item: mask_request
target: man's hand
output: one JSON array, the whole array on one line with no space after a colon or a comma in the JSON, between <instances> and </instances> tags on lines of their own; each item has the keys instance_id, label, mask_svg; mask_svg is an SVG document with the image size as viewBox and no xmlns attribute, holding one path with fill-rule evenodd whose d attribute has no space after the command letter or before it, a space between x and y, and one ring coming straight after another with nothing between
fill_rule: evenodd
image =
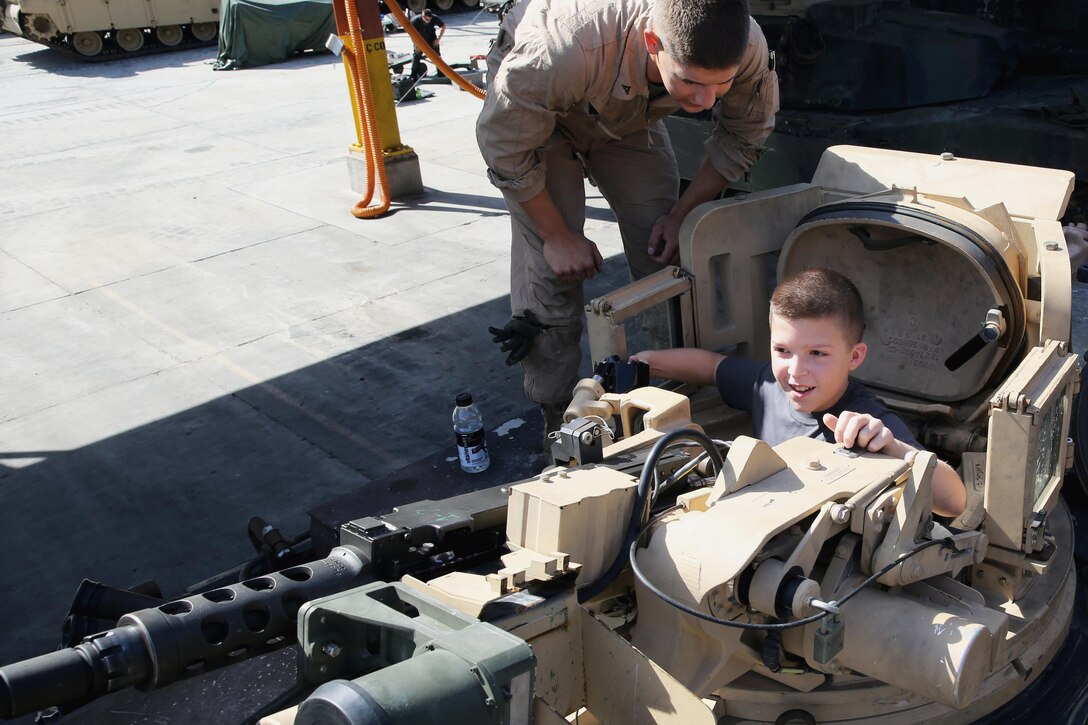
<instances>
[{"instance_id":1,"label":"man's hand","mask_svg":"<svg viewBox=\"0 0 1088 725\"><path fill-rule=\"evenodd\" d=\"M522 208L534 224L544 244L542 252L554 274L564 283L578 283L593 277L602 269L603 259L596 245L580 232L572 229L566 222L547 190L543 189L538 194L520 203Z\"/></svg>"},{"instance_id":2,"label":"man's hand","mask_svg":"<svg viewBox=\"0 0 1088 725\"><path fill-rule=\"evenodd\" d=\"M603 259L596 245L585 236L571 234L552 237L545 240L543 251L545 259L557 277L566 282L580 282L593 277L602 269Z\"/></svg>"},{"instance_id":3,"label":"man's hand","mask_svg":"<svg viewBox=\"0 0 1088 725\"><path fill-rule=\"evenodd\" d=\"M872 452L881 451L897 440L880 419L868 414L845 411L839 417L829 413L823 415L823 422L835 435L835 440L848 448L860 447ZM892 456L898 452L884 451Z\"/></svg>"},{"instance_id":4,"label":"man's hand","mask_svg":"<svg viewBox=\"0 0 1088 725\"><path fill-rule=\"evenodd\" d=\"M699 169L685 191L666 215L659 218L651 231L648 250L651 257L662 264L675 264L678 260L679 231L685 217L698 205L715 199L727 185L727 180L719 173L708 159L704 158Z\"/></svg>"},{"instance_id":5,"label":"man's hand","mask_svg":"<svg viewBox=\"0 0 1088 725\"><path fill-rule=\"evenodd\" d=\"M679 230L683 220L670 213L659 218L655 223L651 231L649 242L648 252L653 259L663 264L674 264L678 258Z\"/></svg>"}]
</instances>

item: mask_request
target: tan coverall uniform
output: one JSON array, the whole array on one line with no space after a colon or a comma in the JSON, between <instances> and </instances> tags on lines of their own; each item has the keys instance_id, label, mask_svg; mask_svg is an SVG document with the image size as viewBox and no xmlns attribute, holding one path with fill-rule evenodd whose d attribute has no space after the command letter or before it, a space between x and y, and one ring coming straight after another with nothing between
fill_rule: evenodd
<instances>
[{"instance_id":1,"label":"tan coverall uniform","mask_svg":"<svg viewBox=\"0 0 1088 725\"><path fill-rule=\"evenodd\" d=\"M581 283L558 280L543 255L543 241L520 204L547 189L570 228L581 233L585 222L584 174L588 174L616 214L632 278L640 278L662 268L647 252L652 227L675 203L680 189L676 161L662 120L680 107L667 93L651 100L647 69L648 54L643 33L649 25L654 0L523 0L505 17L500 34L488 55L488 92L477 125L477 139L492 183L503 192L512 220L511 308L516 313L530 309L540 321L552 327L536 337L523 365L525 394L542 405L568 402L578 377L584 300ZM752 19L748 48L732 87L713 108L714 129L704 149L716 170L729 182L736 180L757 160L773 127L779 88L762 31Z\"/></svg>"}]
</instances>

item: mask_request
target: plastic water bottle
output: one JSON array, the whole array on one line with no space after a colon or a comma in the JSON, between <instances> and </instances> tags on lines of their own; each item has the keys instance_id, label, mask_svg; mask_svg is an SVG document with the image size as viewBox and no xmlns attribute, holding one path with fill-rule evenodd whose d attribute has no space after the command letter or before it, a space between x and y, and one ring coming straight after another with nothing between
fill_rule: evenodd
<instances>
[{"instance_id":1,"label":"plastic water bottle","mask_svg":"<svg viewBox=\"0 0 1088 725\"><path fill-rule=\"evenodd\" d=\"M471 394L463 393L457 396L452 418L460 464L463 470L470 473L482 472L489 467L490 461L487 449L481 413L473 403Z\"/></svg>"}]
</instances>

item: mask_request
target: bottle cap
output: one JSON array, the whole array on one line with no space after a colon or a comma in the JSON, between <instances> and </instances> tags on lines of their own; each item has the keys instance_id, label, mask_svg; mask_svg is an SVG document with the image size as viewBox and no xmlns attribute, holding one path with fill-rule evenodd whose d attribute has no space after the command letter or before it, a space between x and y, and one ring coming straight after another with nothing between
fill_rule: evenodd
<instances>
[{"instance_id":1,"label":"bottle cap","mask_svg":"<svg viewBox=\"0 0 1088 725\"><path fill-rule=\"evenodd\" d=\"M457 406L464 407L473 404L473 399L471 394L466 392L467 393L462 393L457 396L455 401Z\"/></svg>"}]
</instances>

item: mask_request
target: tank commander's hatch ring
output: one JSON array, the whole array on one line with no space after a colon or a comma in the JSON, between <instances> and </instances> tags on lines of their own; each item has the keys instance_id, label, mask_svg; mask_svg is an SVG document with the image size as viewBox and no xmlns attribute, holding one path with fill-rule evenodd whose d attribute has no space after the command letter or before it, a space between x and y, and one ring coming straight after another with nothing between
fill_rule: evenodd
<instances>
[{"instance_id":1,"label":"tank commander's hatch ring","mask_svg":"<svg viewBox=\"0 0 1088 725\"><path fill-rule=\"evenodd\" d=\"M805 215L786 241L779 265L779 279L804 267L825 266L843 273L857 285L865 305L869 354L855 377L871 387L947 402L964 400L984 389L990 380L1007 372L1025 338L1026 312L1017 284L1016 253L1007 243L1004 253L994 243L1002 234L980 216L971 226L919 208L889 201L866 200L827 204Z\"/></svg>"}]
</instances>

